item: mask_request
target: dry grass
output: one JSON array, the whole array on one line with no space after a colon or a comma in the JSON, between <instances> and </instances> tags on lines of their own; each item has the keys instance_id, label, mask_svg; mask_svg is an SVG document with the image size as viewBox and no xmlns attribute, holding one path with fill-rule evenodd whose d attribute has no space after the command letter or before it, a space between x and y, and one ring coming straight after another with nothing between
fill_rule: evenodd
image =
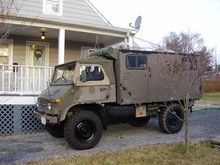
<instances>
[{"instance_id":1,"label":"dry grass","mask_svg":"<svg viewBox=\"0 0 220 165\"><path fill-rule=\"evenodd\" d=\"M63 158L62 157L57 159L39 162L32 162L27 164L34 165L85 165L83 164L96 165L142 165L146 164L153 165L163 164L164 165L195 165L201 164L208 165L220 165L220 150L216 148L211 147L210 143L206 142L201 144L198 143L190 145L190 154L184 154L183 149L183 144L160 144L148 145L141 147L128 149L115 152L107 152L93 155L85 156L74 156Z\"/></svg>"}]
</instances>

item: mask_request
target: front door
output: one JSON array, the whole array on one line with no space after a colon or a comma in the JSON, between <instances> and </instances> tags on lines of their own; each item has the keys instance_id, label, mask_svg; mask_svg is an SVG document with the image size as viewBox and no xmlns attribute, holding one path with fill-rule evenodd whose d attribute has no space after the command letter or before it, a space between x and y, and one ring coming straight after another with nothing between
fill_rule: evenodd
<instances>
[{"instance_id":1,"label":"front door","mask_svg":"<svg viewBox=\"0 0 220 165\"><path fill-rule=\"evenodd\" d=\"M50 78L49 75L49 68L48 70L49 62L49 45L48 43L40 42L34 42L28 41L26 45L26 64L27 66L25 70L26 78L26 83L25 88L29 91L37 92L38 93L43 90L47 87L47 83Z\"/></svg>"},{"instance_id":2,"label":"front door","mask_svg":"<svg viewBox=\"0 0 220 165\"><path fill-rule=\"evenodd\" d=\"M26 61L26 65L33 66L48 66L49 64L49 45L48 43L40 42L27 42L27 50Z\"/></svg>"}]
</instances>

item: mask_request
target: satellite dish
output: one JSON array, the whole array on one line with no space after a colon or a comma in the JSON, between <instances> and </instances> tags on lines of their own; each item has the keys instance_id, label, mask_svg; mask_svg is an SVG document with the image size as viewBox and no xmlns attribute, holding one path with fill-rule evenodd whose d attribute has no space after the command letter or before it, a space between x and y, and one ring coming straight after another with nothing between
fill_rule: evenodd
<instances>
[{"instance_id":1,"label":"satellite dish","mask_svg":"<svg viewBox=\"0 0 220 165\"><path fill-rule=\"evenodd\" d=\"M142 19L142 17L140 16L138 16L135 22L135 29L137 30L138 29L139 31L141 23Z\"/></svg>"},{"instance_id":2,"label":"satellite dish","mask_svg":"<svg viewBox=\"0 0 220 165\"><path fill-rule=\"evenodd\" d=\"M131 22L130 24L129 22L129 26L135 29L136 33L137 32L140 30L141 20L142 22L142 17L140 16L138 16L135 21L135 25L133 27Z\"/></svg>"}]
</instances>

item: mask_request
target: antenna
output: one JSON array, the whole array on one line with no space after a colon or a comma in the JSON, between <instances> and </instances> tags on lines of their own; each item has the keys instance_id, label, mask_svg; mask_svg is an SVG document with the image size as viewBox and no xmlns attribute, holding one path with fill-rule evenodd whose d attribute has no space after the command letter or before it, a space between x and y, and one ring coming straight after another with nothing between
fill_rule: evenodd
<instances>
[{"instance_id":1,"label":"antenna","mask_svg":"<svg viewBox=\"0 0 220 165\"><path fill-rule=\"evenodd\" d=\"M99 40L98 35L96 35L96 39L94 48L97 49L99 49Z\"/></svg>"},{"instance_id":2,"label":"antenna","mask_svg":"<svg viewBox=\"0 0 220 165\"><path fill-rule=\"evenodd\" d=\"M134 27L131 22L130 24L129 22L129 26L133 28L134 28L134 29L137 33L140 29L140 26L142 21L142 17L140 16L138 16L135 21Z\"/></svg>"}]
</instances>

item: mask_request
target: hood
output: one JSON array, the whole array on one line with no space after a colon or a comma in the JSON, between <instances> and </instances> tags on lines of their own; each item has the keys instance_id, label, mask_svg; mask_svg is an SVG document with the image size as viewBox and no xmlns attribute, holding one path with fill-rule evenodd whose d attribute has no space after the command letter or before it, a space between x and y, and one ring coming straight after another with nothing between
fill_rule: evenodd
<instances>
[{"instance_id":1,"label":"hood","mask_svg":"<svg viewBox=\"0 0 220 165\"><path fill-rule=\"evenodd\" d=\"M55 99L60 98L68 91L71 90L72 86L73 85L66 85L64 86L51 86L46 89L40 94L38 98L48 100L52 99L51 100Z\"/></svg>"}]
</instances>

